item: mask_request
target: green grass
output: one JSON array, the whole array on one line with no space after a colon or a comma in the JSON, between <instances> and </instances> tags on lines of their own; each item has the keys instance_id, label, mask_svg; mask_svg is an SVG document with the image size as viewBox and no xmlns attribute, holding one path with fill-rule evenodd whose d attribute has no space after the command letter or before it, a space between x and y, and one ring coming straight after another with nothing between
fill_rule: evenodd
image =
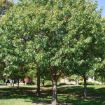
<instances>
[{"instance_id":1,"label":"green grass","mask_svg":"<svg viewBox=\"0 0 105 105\"><path fill-rule=\"evenodd\" d=\"M72 103L74 104L72 105L105 105L105 88L102 87L104 86L100 86L96 85L98 86L89 86L88 88L88 92L87 99L84 99L83 94L83 87L82 86L76 87L70 87L72 88L67 87L64 89L65 88L61 89L60 87L59 92L60 95L61 93L61 96L59 96L59 100L63 102Z\"/></svg>"},{"instance_id":2,"label":"green grass","mask_svg":"<svg viewBox=\"0 0 105 105\"><path fill-rule=\"evenodd\" d=\"M32 105L31 100L28 101L27 99L8 99L10 100L6 99L2 99L1 101L0 99L0 105Z\"/></svg>"},{"instance_id":3,"label":"green grass","mask_svg":"<svg viewBox=\"0 0 105 105\"><path fill-rule=\"evenodd\" d=\"M0 86L0 105L33 105L33 103L43 102L47 102L50 103L51 101L51 96L52 90L51 92L51 87L42 87L41 92L41 93L40 97L37 97L35 93L36 93L36 90L34 86L29 86L17 88L15 86L15 88L3 86ZM74 105L105 105L105 86L97 85L89 85L88 88L88 94L87 99L84 99L83 96L83 87L81 86L59 86L58 89L58 99L59 103L72 103Z\"/></svg>"}]
</instances>

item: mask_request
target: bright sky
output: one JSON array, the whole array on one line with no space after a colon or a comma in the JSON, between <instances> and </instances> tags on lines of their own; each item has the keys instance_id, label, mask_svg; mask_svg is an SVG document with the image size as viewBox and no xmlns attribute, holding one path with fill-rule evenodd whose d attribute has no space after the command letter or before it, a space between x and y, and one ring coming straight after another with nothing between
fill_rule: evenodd
<instances>
[{"instance_id":1,"label":"bright sky","mask_svg":"<svg viewBox=\"0 0 105 105\"><path fill-rule=\"evenodd\" d=\"M102 16L105 16L105 0L98 0L99 9L100 8L102 8L103 9L102 14ZM18 0L14 0L15 4Z\"/></svg>"},{"instance_id":2,"label":"bright sky","mask_svg":"<svg viewBox=\"0 0 105 105\"><path fill-rule=\"evenodd\" d=\"M105 0L98 0L99 7L101 7L103 9L102 14L102 16L105 16Z\"/></svg>"},{"instance_id":3,"label":"bright sky","mask_svg":"<svg viewBox=\"0 0 105 105\"><path fill-rule=\"evenodd\" d=\"M12 0L16 3L18 0Z\"/></svg>"}]
</instances>

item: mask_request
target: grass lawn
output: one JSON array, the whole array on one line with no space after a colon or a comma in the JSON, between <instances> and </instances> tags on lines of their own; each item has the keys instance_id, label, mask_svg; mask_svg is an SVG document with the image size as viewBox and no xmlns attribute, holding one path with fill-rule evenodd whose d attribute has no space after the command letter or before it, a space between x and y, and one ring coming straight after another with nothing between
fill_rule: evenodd
<instances>
[{"instance_id":1,"label":"grass lawn","mask_svg":"<svg viewBox=\"0 0 105 105\"><path fill-rule=\"evenodd\" d=\"M42 102L46 102L50 103L51 101L51 96L52 90L51 92L51 87L42 87L41 92L41 96L39 97L38 98L35 94L35 89L32 85L32 88L31 86L27 87L28 86L24 87L20 87L19 89L15 87L15 88L3 86L0 86L0 105L35 105L34 103ZM88 87L88 94L87 99L84 99L83 96L83 87L81 86L59 86L58 89L58 99L59 103L72 103L74 105L105 105L105 86L98 85L94 86L96 85L91 85L89 86Z\"/></svg>"},{"instance_id":2,"label":"grass lawn","mask_svg":"<svg viewBox=\"0 0 105 105\"><path fill-rule=\"evenodd\" d=\"M27 99L3 99L1 100L0 101L0 105L32 105L31 100L28 101Z\"/></svg>"}]
</instances>

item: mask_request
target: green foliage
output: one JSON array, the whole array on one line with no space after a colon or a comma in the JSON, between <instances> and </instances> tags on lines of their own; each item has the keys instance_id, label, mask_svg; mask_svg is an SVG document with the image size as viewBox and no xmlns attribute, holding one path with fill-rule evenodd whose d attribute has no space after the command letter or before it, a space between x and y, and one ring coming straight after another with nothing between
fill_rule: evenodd
<instances>
[{"instance_id":1,"label":"green foliage","mask_svg":"<svg viewBox=\"0 0 105 105\"><path fill-rule=\"evenodd\" d=\"M45 0L40 0L26 1L20 0L20 2L16 5L15 5L7 12L5 16L3 16L1 20L0 31L1 37L0 35L0 40L2 51L1 56L5 61L8 66L9 64L9 71L11 66L16 70L19 68L19 61L21 65L22 64L26 65L32 63L33 63L42 70L41 73L46 76L51 77L51 70L54 70L59 75L61 72L68 75L71 73L79 75L85 75L90 73L90 70L94 75L94 71L97 69L96 66L99 62L100 65L100 60L104 60L104 49L105 41L103 22L100 11L97 10L97 6L95 2L84 0L51 0L53 1ZM27 72L30 72L31 74L31 70ZM45 74L48 73L47 75Z\"/></svg>"},{"instance_id":2,"label":"green foliage","mask_svg":"<svg viewBox=\"0 0 105 105\"><path fill-rule=\"evenodd\" d=\"M7 9L8 10L12 5L13 7L13 3L12 0L7 1L9 0L0 0L0 16L4 15Z\"/></svg>"}]
</instances>

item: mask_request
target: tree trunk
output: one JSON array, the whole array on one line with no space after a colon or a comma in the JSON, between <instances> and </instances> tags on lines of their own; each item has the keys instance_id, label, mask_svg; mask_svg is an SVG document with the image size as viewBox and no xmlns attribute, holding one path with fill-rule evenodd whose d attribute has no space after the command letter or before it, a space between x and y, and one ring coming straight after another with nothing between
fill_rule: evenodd
<instances>
[{"instance_id":1,"label":"tree trunk","mask_svg":"<svg viewBox=\"0 0 105 105\"><path fill-rule=\"evenodd\" d=\"M84 98L88 97L87 96L87 80L86 75L83 76L84 82Z\"/></svg>"},{"instance_id":2,"label":"tree trunk","mask_svg":"<svg viewBox=\"0 0 105 105\"><path fill-rule=\"evenodd\" d=\"M52 105L57 105L57 82L58 81L54 80L52 82L52 93L53 91L52 100Z\"/></svg>"},{"instance_id":3,"label":"tree trunk","mask_svg":"<svg viewBox=\"0 0 105 105\"><path fill-rule=\"evenodd\" d=\"M79 76L77 76L76 79L76 84L78 87L79 83Z\"/></svg>"},{"instance_id":4,"label":"tree trunk","mask_svg":"<svg viewBox=\"0 0 105 105\"><path fill-rule=\"evenodd\" d=\"M9 1L7 0L5 0L6 7L7 9L9 5Z\"/></svg>"},{"instance_id":5,"label":"tree trunk","mask_svg":"<svg viewBox=\"0 0 105 105\"><path fill-rule=\"evenodd\" d=\"M13 86L14 88L14 79L12 80Z\"/></svg>"},{"instance_id":6,"label":"tree trunk","mask_svg":"<svg viewBox=\"0 0 105 105\"><path fill-rule=\"evenodd\" d=\"M18 89L19 87L19 79L17 79L18 83Z\"/></svg>"},{"instance_id":7,"label":"tree trunk","mask_svg":"<svg viewBox=\"0 0 105 105\"><path fill-rule=\"evenodd\" d=\"M38 67L37 72L37 96L41 95L40 94L40 69Z\"/></svg>"},{"instance_id":8,"label":"tree trunk","mask_svg":"<svg viewBox=\"0 0 105 105\"><path fill-rule=\"evenodd\" d=\"M10 79L10 84L12 87L12 79Z\"/></svg>"},{"instance_id":9,"label":"tree trunk","mask_svg":"<svg viewBox=\"0 0 105 105\"><path fill-rule=\"evenodd\" d=\"M42 84L44 88L45 81L43 78L42 83Z\"/></svg>"},{"instance_id":10,"label":"tree trunk","mask_svg":"<svg viewBox=\"0 0 105 105\"><path fill-rule=\"evenodd\" d=\"M57 79L58 81L57 75L57 71L55 67L52 67L51 71L52 83L52 105L57 105Z\"/></svg>"},{"instance_id":11,"label":"tree trunk","mask_svg":"<svg viewBox=\"0 0 105 105\"><path fill-rule=\"evenodd\" d=\"M7 78L5 81L7 87Z\"/></svg>"}]
</instances>

